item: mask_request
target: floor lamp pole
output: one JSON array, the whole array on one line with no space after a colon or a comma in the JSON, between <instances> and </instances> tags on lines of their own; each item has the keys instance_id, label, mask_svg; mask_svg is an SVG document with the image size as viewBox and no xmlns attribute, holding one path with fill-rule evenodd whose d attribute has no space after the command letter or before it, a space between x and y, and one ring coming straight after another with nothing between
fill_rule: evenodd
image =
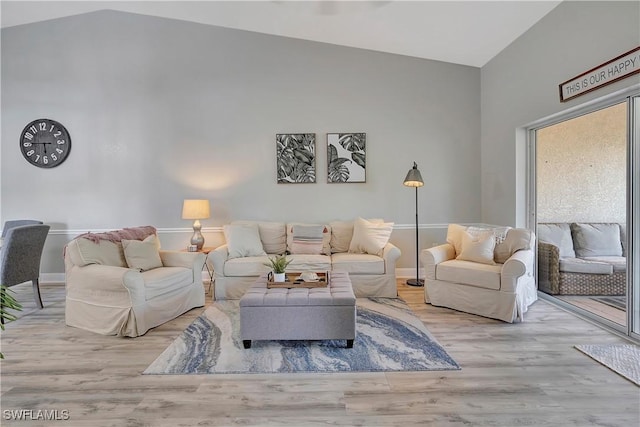
<instances>
[{"instance_id":1,"label":"floor lamp pole","mask_svg":"<svg viewBox=\"0 0 640 427\"><path fill-rule=\"evenodd\" d=\"M419 279L419 234L418 229L419 225L418 204L418 187L415 187L415 239L416 244L415 248L416 254L416 278L407 280L407 285L414 286L423 286L424 284L423 280Z\"/></svg>"}]
</instances>

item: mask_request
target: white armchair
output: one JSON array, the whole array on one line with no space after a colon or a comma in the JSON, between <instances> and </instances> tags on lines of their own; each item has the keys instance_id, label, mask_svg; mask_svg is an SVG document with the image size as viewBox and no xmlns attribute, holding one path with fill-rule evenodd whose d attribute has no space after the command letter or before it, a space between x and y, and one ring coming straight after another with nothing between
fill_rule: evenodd
<instances>
[{"instance_id":1,"label":"white armchair","mask_svg":"<svg viewBox=\"0 0 640 427\"><path fill-rule=\"evenodd\" d=\"M141 240L144 249L131 253L124 251L122 236L135 240L142 239L148 233L150 237L156 238L155 229L148 227L150 231L139 228L119 230L114 232L93 234L99 242L80 237L73 240L65 247L66 294L65 317L67 325L106 335L136 337L144 334L150 329L177 317L187 311L206 304L201 270L206 257L202 253L159 250L155 240ZM115 241L103 240L107 238L119 239Z\"/></svg>"},{"instance_id":2,"label":"white armchair","mask_svg":"<svg viewBox=\"0 0 640 427\"><path fill-rule=\"evenodd\" d=\"M440 306L500 320L511 323L517 320L522 321L529 306L538 299L534 274L534 233L529 230L505 227L493 228L464 227L456 224L450 224L447 236L447 243L422 251L420 257L425 269L425 302Z\"/></svg>"}]
</instances>

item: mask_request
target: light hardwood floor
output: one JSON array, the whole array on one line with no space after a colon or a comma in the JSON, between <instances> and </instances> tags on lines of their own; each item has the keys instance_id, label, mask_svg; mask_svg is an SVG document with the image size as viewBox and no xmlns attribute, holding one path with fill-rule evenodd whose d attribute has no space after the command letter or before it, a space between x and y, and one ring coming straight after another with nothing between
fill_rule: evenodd
<instances>
[{"instance_id":1,"label":"light hardwood floor","mask_svg":"<svg viewBox=\"0 0 640 427\"><path fill-rule=\"evenodd\" d=\"M26 309L18 321L8 324L2 335L2 350L7 358L1 362L1 424L23 426L193 426L269 425L304 426L316 425L365 426L640 426L640 388L574 349L575 344L621 343L625 341L544 301L537 301L526 315L524 323L510 324L424 304L421 288L409 288L399 279L399 292L435 337L462 367L461 371L330 374L149 376L140 374L203 309L196 309L135 339L107 337L64 326L64 286L44 283L42 290L45 310L35 310L30 287L23 285L13 288ZM68 410L69 420L47 422L7 420L7 410Z\"/></svg>"},{"instance_id":2,"label":"light hardwood floor","mask_svg":"<svg viewBox=\"0 0 640 427\"><path fill-rule=\"evenodd\" d=\"M622 310L594 300L589 296L556 295L553 296L555 297L592 313L603 318L624 326L626 326L627 320L627 315L626 310Z\"/></svg>"}]
</instances>

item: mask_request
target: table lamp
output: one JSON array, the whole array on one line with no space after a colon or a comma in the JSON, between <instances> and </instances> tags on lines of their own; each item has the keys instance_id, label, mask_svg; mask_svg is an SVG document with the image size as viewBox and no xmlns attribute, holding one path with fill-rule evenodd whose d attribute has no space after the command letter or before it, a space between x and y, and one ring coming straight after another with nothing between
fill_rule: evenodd
<instances>
[{"instance_id":1,"label":"table lamp","mask_svg":"<svg viewBox=\"0 0 640 427\"><path fill-rule=\"evenodd\" d=\"M210 217L210 208L209 201L205 199L185 199L183 203L182 215L182 219L194 219L193 227L194 233L190 241L191 245L197 246L197 250L201 250L204 244L204 238L201 232L201 228L200 219L206 219Z\"/></svg>"}]
</instances>

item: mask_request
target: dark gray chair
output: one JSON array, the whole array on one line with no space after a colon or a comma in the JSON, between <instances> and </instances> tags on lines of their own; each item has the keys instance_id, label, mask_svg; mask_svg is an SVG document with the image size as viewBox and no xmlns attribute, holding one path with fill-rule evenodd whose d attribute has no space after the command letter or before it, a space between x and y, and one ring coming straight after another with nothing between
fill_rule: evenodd
<instances>
[{"instance_id":1,"label":"dark gray chair","mask_svg":"<svg viewBox=\"0 0 640 427\"><path fill-rule=\"evenodd\" d=\"M47 237L50 227L50 225L36 224L13 227L8 229L0 251L0 284L9 287L26 282L31 281L33 286L35 301L39 308L43 308L39 287L40 263L45 241Z\"/></svg>"},{"instance_id":2,"label":"dark gray chair","mask_svg":"<svg viewBox=\"0 0 640 427\"><path fill-rule=\"evenodd\" d=\"M4 239L9 229L19 226L28 225L44 224L43 223L42 221L34 220L9 220L4 223L1 238Z\"/></svg>"}]
</instances>

